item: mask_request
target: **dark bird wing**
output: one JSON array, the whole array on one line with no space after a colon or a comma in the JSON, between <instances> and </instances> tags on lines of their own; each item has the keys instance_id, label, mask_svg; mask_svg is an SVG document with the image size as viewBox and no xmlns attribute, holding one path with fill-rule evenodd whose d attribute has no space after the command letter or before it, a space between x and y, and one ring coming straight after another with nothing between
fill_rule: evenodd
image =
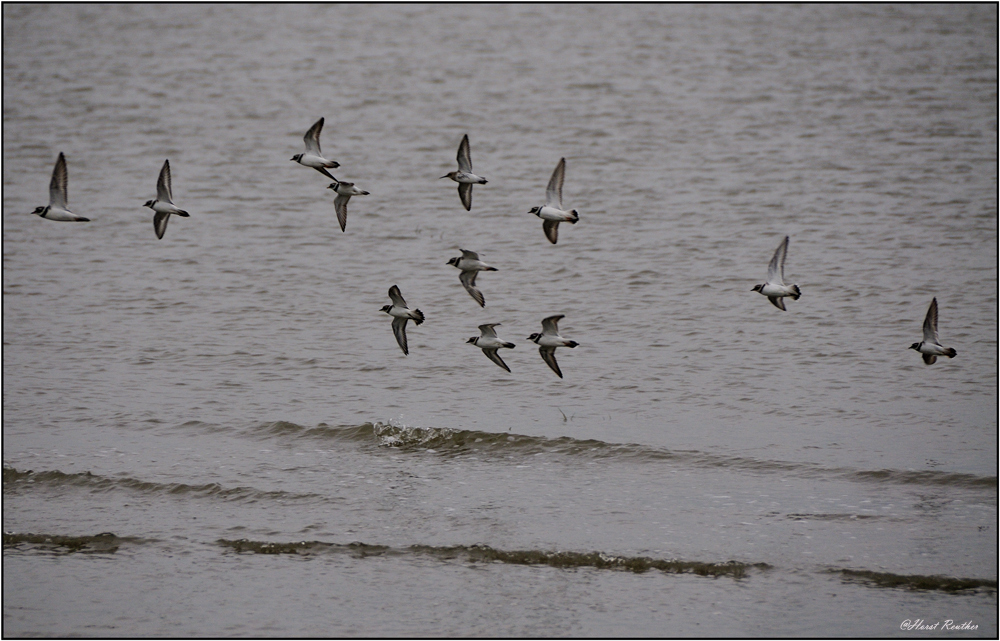
<instances>
[{"instance_id":1,"label":"dark bird wing","mask_svg":"<svg viewBox=\"0 0 1000 641\"><path fill-rule=\"evenodd\" d=\"M546 192L546 205L562 210L562 192L565 170L565 158L562 158L559 162L552 175L548 184Z\"/></svg>"},{"instance_id":2,"label":"dark bird wing","mask_svg":"<svg viewBox=\"0 0 1000 641\"><path fill-rule=\"evenodd\" d=\"M467 134L465 134L460 144L457 155L458 166L460 171L468 173L472 173L472 165L469 139Z\"/></svg>"},{"instance_id":3,"label":"dark bird wing","mask_svg":"<svg viewBox=\"0 0 1000 641\"><path fill-rule=\"evenodd\" d=\"M775 252L769 265L767 279L768 283L784 285L784 268L789 240L789 236L786 236Z\"/></svg>"},{"instance_id":4,"label":"dark bird wing","mask_svg":"<svg viewBox=\"0 0 1000 641\"><path fill-rule=\"evenodd\" d=\"M472 191L473 183L459 183L458 188L458 192L463 205L467 211L471 211L472 201Z\"/></svg>"},{"instance_id":5,"label":"dark bird wing","mask_svg":"<svg viewBox=\"0 0 1000 641\"><path fill-rule=\"evenodd\" d=\"M563 315L553 315L542 320L543 334L554 335L558 335L558 326L557 328L558 321L565 317Z\"/></svg>"},{"instance_id":6,"label":"dark bird wing","mask_svg":"<svg viewBox=\"0 0 1000 641\"><path fill-rule=\"evenodd\" d=\"M923 331L924 341L930 343L939 344L938 333L938 307L935 296L930 305L923 324ZM927 358L925 354L925 360Z\"/></svg>"},{"instance_id":7,"label":"dark bird wing","mask_svg":"<svg viewBox=\"0 0 1000 641\"><path fill-rule=\"evenodd\" d=\"M561 378L563 378L562 374L555 357L555 347L543 347L538 348L543 359L556 374Z\"/></svg>"},{"instance_id":8,"label":"dark bird wing","mask_svg":"<svg viewBox=\"0 0 1000 641\"><path fill-rule=\"evenodd\" d=\"M393 304L393 305L404 308L408 308L402 296L399 289L395 284L389 289L388 294Z\"/></svg>"},{"instance_id":9,"label":"dark bird wing","mask_svg":"<svg viewBox=\"0 0 1000 641\"><path fill-rule=\"evenodd\" d=\"M785 306L783 297L768 297L768 299L771 303L782 311L787 311Z\"/></svg>"},{"instance_id":10,"label":"dark bird wing","mask_svg":"<svg viewBox=\"0 0 1000 641\"><path fill-rule=\"evenodd\" d=\"M397 341L402 350L405 355L408 355L407 337L405 331L407 320L406 318L395 317L392 323L392 328Z\"/></svg>"},{"instance_id":11,"label":"dark bird wing","mask_svg":"<svg viewBox=\"0 0 1000 641\"><path fill-rule=\"evenodd\" d=\"M350 199L350 195L341 195L339 193L334 202L337 217L342 230L342 231L346 231L347 212L347 204Z\"/></svg>"},{"instance_id":12,"label":"dark bird wing","mask_svg":"<svg viewBox=\"0 0 1000 641\"><path fill-rule=\"evenodd\" d=\"M926 354L921 354L925 364L930 365L935 363L937 359L937 355Z\"/></svg>"},{"instance_id":13,"label":"dark bird wing","mask_svg":"<svg viewBox=\"0 0 1000 641\"><path fill-rule=\"evenodd\" d=\"M460 281L472 298L483 307L485 307L484 297L480 290L475 287L475 282L478 271L474 270L460 272Z\"/></svg>"},{"instance_id":14,"label":"dark bird wing","mask_svg":"<svg viewBox=\"0 0 1000 641\"><path fill-rule=\"evenodd\" d=\"M543 229L547 238L553 244L557 243L559 221L543 220Z\"/></svg>"},{"instance_id":15,"label":"dark bird wing","mask_svg":"<svg viewBox=\"0 0 1000 641\"><path fill-rule=\"evenodd\" d=\"M462 258L469 260L479 260L479 256L478 256L477 252L461 249L460 250L463 254Z\"/></svg>"},{"instance_id":16,"label":"dark bird wing","mask_svg":"<svg viewBox=\"0 0 1000 641\"><path fill-rule=\"evenodd\" d=\"M492 361L510 373L511 371L504 361L502 359L498 353L498 349L494 348L495 349L483 349L484 354Z\"/></svg>"},{"instance_id":17,"label":"dark bird wing","mask_svg":"<svg viewBox=\"0 0 1000 641\"><path fill-rule=\"evenodd\" d=\"M491 324L484 324L479 326L479 328L483 337L492 337L496 339L497 335L493 328L502 324L498 323L493 323Z\"/></svg>"},{"instance_id":18,"label":"dark bird wing","mask_svg":"<svg viewBox=\"0 0 1000 641\"><path fill-rule=\"evenodd\" d=\"M68 178L66 162L64 154L61 151L54 167L50 183L50 206L53 206L65 209L68 201Z\"/></svg>"},{"instance_id":19,"label":"dark bird wing","mask_svg":"<svg viewBox=\"0 0 1000 641\"><path fill-rule=\"evenodd\" d=\"M170 214L163 212L157 212L154 216L154 228L158 239L162 239L165 233Z\"/></svg>"},{"instance_id":20,"label":"dark bird wing","mask_svg":"<svg viewBox=\"0 0 1000 641\"><path fill-rule=\"evenodd\" d=\"M321 117L307 132L304 136L305 147L308 153L322 157L322 154L320 146L320 135L324 124L325 118Z\"/></svg>"},{"instance_id":21,"label":"dark bird wing","mask_svg":"<svg viewBox=\"0 0 1000 641\"><path fill-rule=\"evenodd\" d=\"M164 164L159 175L157 183L157 200L172 204L172 185L171 172L169 164L169 160L165 160Z\"/></svg>"}]
</instances>

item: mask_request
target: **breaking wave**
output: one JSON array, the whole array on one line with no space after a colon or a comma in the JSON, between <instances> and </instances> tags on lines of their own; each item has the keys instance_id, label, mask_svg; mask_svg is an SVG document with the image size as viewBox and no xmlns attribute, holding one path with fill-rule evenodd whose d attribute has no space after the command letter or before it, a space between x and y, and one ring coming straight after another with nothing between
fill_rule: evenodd
<instances>
[{"instance_id":1,"label":"breaking wave","mask_svg":"<svg viewBox=\"0 0 1000 641\"><path fill-rule=\"evenodd\" d=\"M657 571L666 574L690 574L710 578L727 577L737 580L747 579L757 572L781 571L768 563L735 561L711 562L674 559L659 559L642 556L622 556L596 552L533 550L500 550L484 544L439 546L417 544L406 547L395 547L357 542L342 544L320 541L303 541L287 542L217 539L214 544L233 552L272 555L304 555L345 554L357 559L388 556L417 556L433 558L442 562L491 563L552 567L562 569L588 568L639 573ZM3 549L54 554L113 554L124 545L146 545L159 543L155 538L120 537L111 532L78 536L7 532L3 534ZM951 577L932 575L905 575L856 569L828 568L817 572L840 574L845 582L861 584L868 587L958 593L985 591L997 592L997 580Z\"/></svg>"},{"instance_id":2,"label":"breaking wave","mask_svg":"<svg viewBox=\"0 0 1000 641\"><path fill-rule=\"evenodd\" d=\"M92 474L91 472L65 473L57 470L36 472L32 470L20 471L14 468L3 467L3 492L16 492L23 489L43 487L53 489L65 487L82 487L94 492L109 492L124 490L148 494L185 495L197 498L210 497L233 501L244 501L248 502L278 500L322 500L326 498L315 494L304 494L279 491L265 491L247 487L238 487L228 488L216 483L193 485L182 483L158 483L127 477L114 478Z\"/></svg>"},{"instance_id":3,"label":"breaking wave","mask_svg":"<svg viewBox=\"0 0 1000 641\"><path fill-rule=\"evenodd\" d=\"M782 461L724 455L690 450L672 450L635 444L619 444L590 439L556 438L444 428L406 426L395 421L367 423L357 426L331 426L324 424L309 428L281 421L258 425L247 430L254 436L317 440L329 443L340 442L373 445L405 451L410 450L432 451L442 456L532 456L538 454L636 463L665 461L687 466L705 468L725 468L762 474L777 473L808 477L837 477L860 482L963 487L976 489L997 488L999 477L929 470L863 470L841 467L829 467L811 463Z\"/></svg>"}]
</instances>

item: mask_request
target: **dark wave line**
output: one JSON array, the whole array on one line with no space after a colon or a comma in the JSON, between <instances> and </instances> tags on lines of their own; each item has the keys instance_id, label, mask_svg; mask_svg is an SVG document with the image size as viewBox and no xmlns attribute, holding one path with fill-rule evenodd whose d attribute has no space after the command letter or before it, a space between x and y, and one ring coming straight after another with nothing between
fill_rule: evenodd
<instances>
[{"instance_id":1,"label":"dark wave line","mask_svg":"<svg viewBox=\"0 0 1000 641\"><path fill-rule=\"evenodd\" d=\"M14 468L3 467L3 484L5 492L14 492L39 486L49 488L72 487L85 487L95 491L109 492L121 489L151 494L188 495L199 498L213 497L231 501L324 499L314 494L299 494L280 491L265 491L247 487L226 488L216 483L193 485L181 483L157 483L127 477L111 478L95 475L90 472L66 473L57 470L36 472L31 470L21 471Z\"/></svg>"},{"instance_id":2,"label":"dark wave line","mask_svg":"<svg viewBox=\"0 0 1000 641\"><path fill-rule=\"evenodd\" d=\"M552 438L449 428L415 427L378 422L351 426L333 426L322 423L311 428L284 421L257 424L245 430L250 436L268 438L279 437L314 440L324 442L344 442L375 447L389 447L401 450L433 450L441 456L458 456L469 455L506 457L512 455L530 456L540 454L640 463L665 461L696 467L733 469L765 474L781 473L805 477L836 477L856 482L961 487L972 489L998 489L998 477L955 472L899 470L890 469L866 470L714 454L689 450L671 450L634 444L616 444L591 439L583 440L566 437ZM214 430L218 427L191 421L184 426Z\"/></svg>"},{"instance_id":3,"label":"dark wave line","mask_svg":"<svg viewBox=\"0 0 1000 641\"><path fill-rule=\"evenodd\" d=\"M903 588L913 590L936 590L950 592L968 591L982 589L997 591L998 584L996 580L945 577L937 575L903 575L865 570L839 569L830 569L830 573L840 573L846 581L863 583L873 587L888 588Z\"/></svg>"},{"instance_id":4,"label":"dark wave line","mask_svg":"<svg viewBox=\"0 0 1000 641\"><path fill-rule=\"evenodd\" d=\"M268 436L291 436L299 438L329 441L343 441L363 443L370 442L375 438L374 425L370 423L354 426L332 426L322 423L315 427L309 428L285 421L277 421L262 424L250 429L255 433Z\"/></svg>"},{"instance_id":5,"label":"dark wave line","mask_svg":"<svg viewBox=\"0 0 1000 641\"><path fill-rule=\"evenodd\" d=\"M615 444L591 439L581 440L568 437L551 438L444 428L426 428L402 426L377 422L349 428L322 426L310 429L283 423L285 432L311 437L334 436L339 439L368 442L374 439L382 446L404 449L432 449L443 455L461 455L470 453L507 456L513 453L529 456L541 453L596 459L631 461L669 461L698 467L735 469L763 473L783 473L801 476L834 476L860 482L878 482L912 485L941 485L982 489L998 487L998 477L952 472L899 470L864 470L823 466L809 463L799 463L711 454L697 451L670 450L633 444Z\"/></svg>"},{"instance_id":6,"label":"dark wave line","mask_svg":"<svg viewBox=\"0 0 1000 641\"><path fill-rule=\"evenodd\" d=\"M541 565L563 569L592 568L643 573L656 570L669 574L691 574L708 577L728 576L737 580L747 578L750 572L776 570L775 566L762 562L749 563L732 560L724 562L708 562L609 555L601 552L586 552L531 550L500 550L484 544L447 546L413 545L401 548L357 542L342 544L316 541L280 542L218 539L215 543L236 552L275 555L348 554L356 558L417 555L434 557L442 561L462 560L472 563L498 563L535 566ZM845 582L862 584L870 587L960 593L984 591L997 592L997 580L926 575L904 575L866 570L839 568L826 568L823 573L841 574ZM115 553L124 544L138 545L156 543L157 539L136 537L120 537L110 532L93 535L72 536L5 532L3 536L3 549L28 550L43 550L59 554L82 553Z\"/></svg>"},{"instance_id":7,"label":"dark wave line","mask_svg":"<svg viewBox=\"0 0 1000 641\"><path fill-rule=\"evenodd\" d=\"M446 560L462 558L469 562L496 562L520 565L544 565L560 568L592 567L599 569L625 570L640 573L656 570L668 573L688 573L703 576L730 576L736 579L744 578L750 569L768 570L771 566L765 563L744 563L732 560L720 563L617 556L596 552L587 553L532 550L504 551L484 545L460 546L441 546L413 545L406 548L392 548L385 546L360 543L339 544L316 541L307 541L284 543L254 541L245 539L237 540L219 539L219 544L241 552L250 552L260 554L290 554L345 553L361 558L369 556L398 555L424 555Z\"/></svg>"},{"instance_id":8,"label":"dark wave line","mask_svg":"<svg viewBox=\"0 0 1000 641\"><path fill-rule=\"evenodd\" d=\"M51 535L24 533L5 533L3 535L3 547L20 549L26 544L34 548L40 548L62 553L115 553L123 543L139 544L153 541L153 539L143 539L135 537L118 537L114 533L106 532L95 535L73 536Z\"/></svg>"}]
</instances>

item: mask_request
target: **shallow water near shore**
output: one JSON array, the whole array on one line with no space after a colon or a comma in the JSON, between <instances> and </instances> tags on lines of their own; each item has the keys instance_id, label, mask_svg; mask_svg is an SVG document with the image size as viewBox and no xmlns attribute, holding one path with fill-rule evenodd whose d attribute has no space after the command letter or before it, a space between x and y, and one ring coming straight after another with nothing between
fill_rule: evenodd
<instances>
[{"instance_id":1,"label":"shallow water near shore","mask_svg":"<svg viewBox=\"0 0 1000 641\"><path fill-rule=\"evenodd\" d=\"M913 636L912 621L942 624L920 635L956 637L944 623L975 625L962 636L997 636L997 13L993 5L499 5L6 5L4 10L3 373L4 631L15 636ZM346 233L337 224L328 178L292 162L305 130L323 116L322 151L343 165L332 173L372 193L349 202ZM552 246L529 209L541 203L550 174L561 157L567 158L564 205L581 213ZM803 292L783 313L752 290L785 235L791 237L785 273ZM92 223L55 223L29 215L45 198L58 152L68 157L69 207ZM172 167L174 203L192 213L155 238L148 208L164 158ZM382 307L394 283L427 320L407 328L410 356L402 355ZM941 342L959 353L927 367L912 349L931 299L937 297ZM467 132L475 171L487 177L466 212L447 173ZM561 380L525 338L553 313L576 349L557 349ZM500 271L479 274L486 307L477 306L446 261L469 248ZM483 323L498 323L509 374L465 342Z\"/></svg>"}]
</instances>

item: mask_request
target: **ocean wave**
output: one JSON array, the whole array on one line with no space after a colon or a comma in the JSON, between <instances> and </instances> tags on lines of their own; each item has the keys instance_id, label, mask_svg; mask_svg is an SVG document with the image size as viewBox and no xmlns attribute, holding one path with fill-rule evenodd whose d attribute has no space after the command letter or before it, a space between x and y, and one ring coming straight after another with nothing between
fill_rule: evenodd
<instances>
[{"instance_id":1,"label":"ocean wave","mask_svg":"<svg viewBox=\"0 0 1000 641\"><path fill-rule=\"evenodd\" d=\"M243 539L217 539L213 544L234 552L269 555L303 555L346 554L358 559L388 556L404 557L413 556L430 557L442 562L487 563L550 567L562 569L588 568L639 573L657 571L667 574L690 574L712 578L729 577L735 580L747 579L756 572L781 572L782 568L767 563L730 560L715 562L616 555L594 551L588 552L541 550L502 550L483 544L439 546L416 544L405 547L395 547L357 542L343 544L315 540L286 542ZM933 575L907 575L861 569L835 568L815 569L819 574L840 574L844 582L860 584L868 587L956 593L997 592L997 580ZM146 545L162 543L156 539L131 536L119 536L109 531L93 535L62 535L6 532L2 535L4 551L42 552L51 554L96 553L115 553L122 545Z\"/></svg>"},{"instance_id":2,"label":"ocean wave","mask_svg":"<svg viewBox=\"0 0 1000 641\"><path fill-rule=\"evenodd\" d=\"M216 483L193 485L182 483L158 483L127 477L111 478L93 474L89 471L77 473L65 473L57 470L36 472L31 470L21 471L14 468L3 467L3 492L15 492L39 487L53 489L68 487L83 487L96 492L111 492L119 490L125 490L149 494L184 495L199 498L210 497L233 501L244 501L248 502L278 500L286 501L299 500L317 500L326 498L315 494L260 490L242 486L228 488Z\"/></svg>"},{"instance_id":3,"label":"ocean wave","mask_svg":"<svg viewBox=\"0 0 1000 641\"><path fill-rule=\"evenodd\" d=\"M254 425L237 431L253 438L307 440L323 443L350 443L373 448L391 448L397 451L432 451L440 456L525 457L542 454L612 462L619 461L637 464L667 462L682 466L710 469L722 468L761 474L779 474L818 478L840 478L855 482L927 486L944 486L985 490L998 488L998 477L946 471L881 469L866 470L844 467L829 467L813 463L772 460L712 453L693 450L677 450L626 443L610 443L593 439L558 438L446 428L408 426L398 421L376 422L350 426L333 426L322 423L314 427L306 427L283 420ZM215 431L223 428L190 421L182 428Z\"/></svg>"},{"instance_id":4,"label":"ocean wave","mask_svg":"<svg viewBox=\"0 0 1000 641\"><path fill-rule=\"evenodd\" d=\"M955 472L900 470L862 470L813 464L721 455L689 450L671 450L634 444L615 444L591 439L581 440L568 437L553 438L441 428L412 427L392 422L386 423L376 422L352 429L352 437L359 439L376 438L381 446L403 449L431 449L443 455L467 453L509 455L517 453L526 456L544 453L572 457L640 462L668 461L683 465L707 468L726 468L762 473L779 473L803 476L832 476L860 482L880 482L897 484L938 485L985 489L998 487L998 477Z\"/></svg>"},{"instance_id":5,"label":"ocean wave","mask_svg":"<svg viewBox=\"0 0 1000 641\"><path fill-rule=\"evenodd\" d=\"M560 568L589 568L620 570L642 573L653 570L669 573L686 573L712 577L727 576L737 579L744 578L750 570L766 570L772 567L765 563L745 563L732 560L718 563L610 555L600 552L586 552L531 550L505 551L484 544L447 546L414 545L403 548L398 548L360 543L339 544L317 541L288 542L284 543L261 541L220 539L216 543L239 552L250 552L260 554L292 554L347 553L359 558L388 555L416 555L433 557L443 560L460 560L483 563L494 562L521 565L543 565Z\"/></svg>"},{"instance_id":6,"label":"ocean wave","mask_svg":"<svg viewBox=\"0 0 1000 641\"><path fill-rule=\"evenodd\" d=\"M866 570L842 569L831 569L827 572L842 574L845 581L862 583L873 587L888 588L901 588L913 590L930 590L952 592L983 590L997 591L998 581L992 580L948 577L936 575L904 575Z\"/></svg>"},{"instance_id":7,"label":"ocean wave","mask_svg":"<svg viewBox=\"0 0 1000 641\"><path fill-rule=\"evenodd\" d=\"M141 544L153 540L134 537L121 537L109 532L100 533L95 535L72 536L68 535L51 535L24 533L5 533L3 535L3 549L40 549L57 553L115 553L123 543Z\"/></svg>"}]
</instances>

